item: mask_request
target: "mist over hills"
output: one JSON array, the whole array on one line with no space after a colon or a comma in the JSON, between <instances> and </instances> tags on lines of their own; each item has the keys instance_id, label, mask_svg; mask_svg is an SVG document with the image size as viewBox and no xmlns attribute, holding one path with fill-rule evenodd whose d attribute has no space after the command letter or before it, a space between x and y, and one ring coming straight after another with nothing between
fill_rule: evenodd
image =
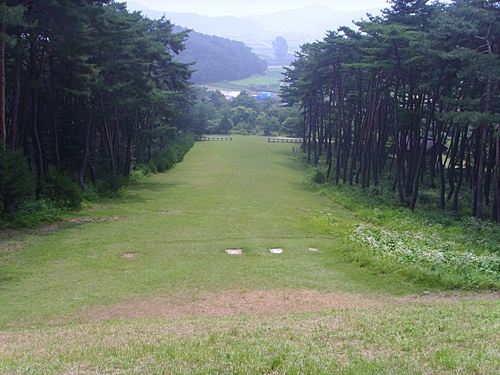
<instances>
[{"instance_id":1,"label":"mist over hills","mask_svg":"<svg viewBox=\"0 0 500 375\"><path fill-rule=\"evenodd\" d=\"M143 15L153 19L161 18L164 14L174 24L194 30L200 33L217 36L243 42L252 49L255 53L271 62L274 58L274 51L272 47L272 41L278 36L284 37L288 42L290 54L289 59L293 58L292 53L299 50L300 45L322 39L328 30L335 30L341 26L355 27L352 22L367 18L366 13L375 15L380 13L380 9L376 8L353 12L337 11L323 5L317 4L294 10L289 10L241 18L229 16L219 17L212 17L191 13L162 12L149 9L138 2L130 1L127 4L129 11L141 11Z\"/></svg>"},{"instance_id":2,"label":"mist over hills","mask_svg":"<svg viewBox=\"0 0 500 375\"><path fill-rule=\"evenodd\" d=\"M201 33L223 37L227 37L265 32L264 28L258 21L251 19L245 19L231 16L215 17L211 17L194 13L177 13L167 11L163 12L151 10L137 2L129 1L127 4L128 9L133 11L137 10L141 11L143 15L153 19L161 18L164 15L176 25L194 30Z\"/></svg>"},{"instance_id":3,"label":"mist over hills","mask_svg":"<svg viewBox=\"0 0 500 375\"><path fill-rule=\"evenodd\" d=\"M249 16L244 19L254 20L259 23L266 31L273 31L277 33L285 33L293 35L302 35L318 39L324 36L326 30L334 30L341 26L346 26L353 27L353 21L358 21L366 17L366 13L377 14L381 11L376 8L353 12L338 11L321 4L315 4L303 8L278 12L257 16Z\"/></svg>"}]
</instances>

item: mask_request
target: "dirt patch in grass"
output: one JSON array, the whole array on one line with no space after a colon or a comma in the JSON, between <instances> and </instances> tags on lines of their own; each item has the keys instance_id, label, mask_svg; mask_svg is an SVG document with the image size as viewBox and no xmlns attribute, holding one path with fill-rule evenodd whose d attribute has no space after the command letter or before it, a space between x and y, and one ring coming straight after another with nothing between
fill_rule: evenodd
<instances>
[{"instance_id":1,"label":"dirt patch in grass","mask_svg":"<svg viewBox=\"0 0 500 375\"><path fill-rule=\"evenodd\" d=\"M172 209L164 209L160 210L161 213L166 214L178 214L182 213L178 210Z\"/></svg>"},{"instance_id":2,"label":"dirt patch in grass","mask_svg":"<svg viewBox=\"0 0 500 375\"><path fill-rule=\"evenodd\" d=\"M97 321L117 319L126 319L168 317L210 316L223 316L241 314L260 314L286 312L298 312L334 309L366 308L385 305L385 303L378 300L368 298L358 295L335 293L322 293L314 291L262 290L260 291L228 291L217 293L202 292L196 293L191 292L181 293L165 297L159 297L148 300L123 302L109 307L89 309L81 312L78 317L86 321Z\"/></svg>"},{"instance_id":3,"label":"dirt patch in grass","mask_svg":"<svg viewBox=\"0 0 500 375\"><path fill-rule=\"evenodd\" d=\"M77 314L77 321L102 321L118 319L132 319L194 317L200 316L204 317L238 315L253 315L274 313L303 312L329 310L363 309L367 308L418 303L429 303L445 301L451 302L460 300L483 299L500 299L500 293L476 294L452 294L434 293L430 295L397 297L369 297L356 294L328 293L306 290L297 291L287 290L260 290L255 291L226 291L217 293L201 292L191 292L179 293L163 297L158 297L147 300L131 301L123 302L107 307L88 308Z\"/></svg>"},{"instance_id":4,"label":"dirt patch in grass","mask_svg":"<svg viewBox=\"0 0 500 375\"><path fill-rule=\"evenodd\" d=\"M64 220L64 222L81 224L82 223L94 222L98 222L115 221L120 220L120 217L116 216L115 217L105 218L91 218L79 219L75 218Z\"/></svg>"},{"instance_id":5,"label":"dirt patch in grass","mask_svg":"<svg viewBox=\"0 0 500 375\"><path fill-rule=\"evenodd\" d=\"M38 230L42 232L48 232L55 231L61 228L59 226L58 224L52 224L52 225L40 227Z\"/></svg>"},{"instance_id":6,"label":"dirt patch in grass","mask_svg":"<svg viewBox=\"0 0 500 375\"><path fill-rule=\"evenodd\" d=\"M120 217L116 216L114 217L92 218L85 218L81 219L75 218L67 219L63 220L63 223L67 223L78 224L94 222L100 222L115 221L120 220ZM41 232L48 232L55 231L60 229L60 227L59 223L54 223L54 224L38 228L37 230Z\"/></svg>"}]
</instances>

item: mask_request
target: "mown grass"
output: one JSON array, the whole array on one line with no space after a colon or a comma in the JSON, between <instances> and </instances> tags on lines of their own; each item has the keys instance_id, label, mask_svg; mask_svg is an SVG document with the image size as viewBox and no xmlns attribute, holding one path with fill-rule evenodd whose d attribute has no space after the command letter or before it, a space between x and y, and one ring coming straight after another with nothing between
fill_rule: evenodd
<instances>
[{"instance_id":1,"label":"mown grass","mask_svg":"<svg viewBox=\"0 0 500 375\"><path fill-rule=\"evenodd\" d=\"M289 144L268 144L265 138L236 136L233 142L199 142L176 168L164 174L155 175L134 186L124 198L107 200L75 215L81 221L65 221L47 231L2 232L0 248L0 373L53 373L223 374L288 373L498 373L500 366L498 340L499 326L499 300L446 301L433 304L394 304L394 296L422 294L431 285L425 280L410 280L400 273L382 273L376 269L345 261L361 247L347 237L362 223L359 213L344 207L348 202L332 194L321 194L308 183ZM192 317L171 319L129 319L98 322L97 311L123 303L128 307L138 303L147 314L148 301L185 294L195 296L200 292L255 291L261 290L308 290L326 293L347 293L369 297L392 306L306 313L272 313L223 317ZM243 248L243 256L228 256L224 249ZM268 249L282 247L284 254L272 255ZM308 247L318 247L318 253L308 251ZM132 258L123 258L123 254L137 254Z\"/></svg>"},{"instance_id":2,"label":"mown grass","mask_svg":"<svg viewBox=\"0 0 500 375\"><path fill-rule=\"evenodd\" d=\"M23 232L13 235L3 234L0 273L4 282L0 285L1 327L8 328L42 325L71 316L86 306L108 305L133 298L148 298L179 290L222 290L287 288L326 291L410 293L420 290L410 284L399 284L378 277L342 261L346 234L353 230L357 222L348 210L336 207L326 221L322 212L331 204L328 200L308 190L289 146L282 144L268 144L263 137L235 137L233 142L199 143L175 169L165 174L156 175L133 187L125 198L108 200L78 215L80 219L92 219L96 221L80 223L62 222L59 230ZM243 248L244 254L241 258L228 258L224 251L229 248ZM285 248L283 256L273 256L268 250L275 247ZM140 253L140 257L129 259L121 256L130 253ZM312 255L307 247L318 247L320 252Z\"/></svg>"},{"instance_id":3,"label":"mown grass","mask_svg":"<svg viewBox=\"0 0 500 375\"><path fill-rule=\"evenodd\" d=\"M134 374L497 374L500 369L500 345L498 339L500 320L498 301L464 301L432 304L412 304L379 308L295 314L281 314L206 318L115 321L22 331L0 336L4 346L0 354L0 372L7 374L25 373L32 374L100 374L109 373Z\"/></svg>"}]
</instances>

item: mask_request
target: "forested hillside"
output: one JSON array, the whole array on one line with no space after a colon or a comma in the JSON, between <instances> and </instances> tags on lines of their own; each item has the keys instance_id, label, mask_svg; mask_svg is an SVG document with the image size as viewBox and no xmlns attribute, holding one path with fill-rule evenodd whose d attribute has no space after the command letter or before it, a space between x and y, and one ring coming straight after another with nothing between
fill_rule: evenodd
<instances>
[{"instance_id":1,"label":"forested hillside","mask_svg":"<svg viewBox=\"0 0 500 375\"><path fill-rule=\"evenodd\" d=\"M54 201L63 206L78 206L83 194L115 192L126 182L125 178L138 164L154 163L153 169L166 169L178 162L193 143L195 139L188 127L180 129L170 125L191 104L187 93L191 71L189 65L174 60L173 56L183 50L188 34L184 31L176 33L168 19L148 20L138 12L129 13L124 4L105 1L88 1L66 2L52 0L34 1L11 1L0 4L0 137L0 166L0 213L13 213L23 199L36 195L40 202Z\"/></svg>"},{"instance_id":2,"label":"forested hillside","mask_svg":"<svg viewBox=\"0 0 500 375\"><path fill-rule=\"evenodd\" d=\"M423 0L394 0L381 16L358 22L359 31L344 27L328 33L323 40L303 45L295 61L285 74L288 87L283 88L282 96L288 104L298 104L303 108L305 149L309 161L318 165L318 179L332 179L335 183L357 184L364 188L386 184L399 198L399 202L412 210L428 196L422 194L424 186L434 191L441 208L461 209L479 219L489 217L500 223L500 99L498 93L500 82L500 7L497 1L474 1L458 0L451 3L433 3Z\"/></svg>"},{"instance_id":3,"label":"forested hillside","mask_svg":"<svg viewBox=\"0 0 500 375\"><path fill-rule=\"evenodd\" d=\"M261 59L248 48L244 43L223 38L216 36L211 36L199 33L195 31L190 31L185 50L180 53L177 60L184 63L191 63L196 62L193 66L194 71L191 79L197 84L209 83L230 80L236 80L249 77L253 75L265 73L267 66L266 61ZM179 31L183 30L179 27Z\"/></svg>"}]
</instances>

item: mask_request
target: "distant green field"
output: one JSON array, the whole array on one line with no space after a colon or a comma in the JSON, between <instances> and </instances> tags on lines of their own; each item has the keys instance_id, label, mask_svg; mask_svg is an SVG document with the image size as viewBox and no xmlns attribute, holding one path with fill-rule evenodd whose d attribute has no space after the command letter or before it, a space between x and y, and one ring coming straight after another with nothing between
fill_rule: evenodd
<instances>
[{"instance_id":1,"label":"distant green field","mask_svg":"<svg viewBox=\"0 0 500 375\"><path fill-rule=\"evenodd\" d=\"M268 68L265 76L256 76L241 80L225 82L214 83L203 85L212 89L236 91L241 91L245 90L250 91L268 91L279 92L279 84L284 75L280 74L284 71L282 68Z\"/></svg>"}]
</instances>

